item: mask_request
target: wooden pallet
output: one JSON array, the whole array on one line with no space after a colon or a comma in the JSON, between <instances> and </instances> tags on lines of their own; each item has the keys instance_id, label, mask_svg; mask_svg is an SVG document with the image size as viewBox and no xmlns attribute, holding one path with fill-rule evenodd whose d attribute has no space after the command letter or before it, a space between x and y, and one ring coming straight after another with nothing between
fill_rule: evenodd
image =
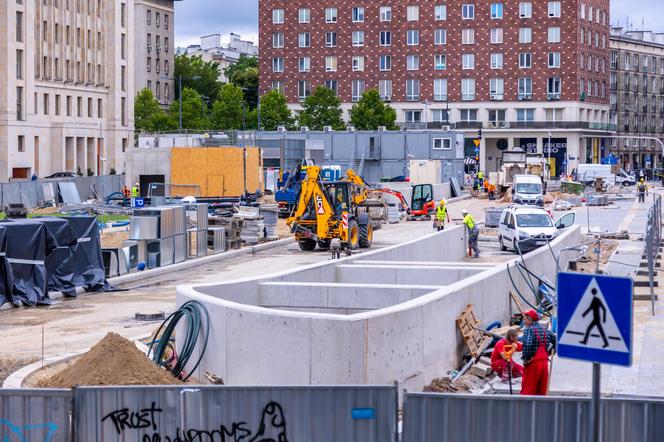
<instances>
[{"instance_id":1,"label":"wooden pallet","mask_svg":"<svg viewBox=\"0 0 664 442\"><path fill-rule=\"evenodd\" d=\"M477 359L492 342L492 337L486 336L477 329L480 325L479 321L474 314L472 304L469 304L462 314L457 318L456 323L469 350L472 357Z\"/></svg>"}]
</instances>

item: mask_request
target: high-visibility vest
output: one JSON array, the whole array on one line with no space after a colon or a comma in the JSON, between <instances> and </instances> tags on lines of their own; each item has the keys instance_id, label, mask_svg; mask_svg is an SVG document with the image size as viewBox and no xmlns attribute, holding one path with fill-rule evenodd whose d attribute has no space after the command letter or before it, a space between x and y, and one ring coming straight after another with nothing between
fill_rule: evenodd
<instances>
[{"instance_id":1,"label":"high-visibility vest","mask_svg":"<svg viewBox=\"0 0 664 442\"><path fill-rule=\"evenodd\" d=\"M483 180L484 176L483 172L479 171L481 172L478 172L477 177L478 179Z\"/></svg>"},{"instance_id":2,"label":"high-visibility vest","mask_svg":"<svg viewBox=\"0 0 664 442\"><path fill-rule=\"evenodd\" d=\"M131 190L131 197L135 198L139 196L139 188L137 186L133 186Z\"/></svg>"},{"instance_id":3,"label":"high-visibility vest","mask_svg":"<svg viewBox=\"0 0 664 442\"><path fill-rule=\"evenodd\" d=\"M466 214L463 220L464 224L467 226L468 230L473 230L475 226L475 222L473 218L470 214Z\"/></svg>"},{"instance_id":4,"label":"high-visibility vest","mask_svg":"<svg viewBox=\"0 0 664 442\"><path fill-rule=\"evenodd\" d=\"M442 220L443 222L446 218L446 213L447 215L446 209L447 211L446 206L442 206L440 204L437 208L436 217L437 220Z\"/></svg>"}]
</instances>

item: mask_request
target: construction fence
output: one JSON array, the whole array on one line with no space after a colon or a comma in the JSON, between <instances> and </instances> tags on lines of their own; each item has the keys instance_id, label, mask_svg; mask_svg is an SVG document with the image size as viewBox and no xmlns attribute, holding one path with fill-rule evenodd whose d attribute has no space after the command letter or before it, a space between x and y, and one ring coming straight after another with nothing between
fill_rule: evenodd
<instances>
[{"instance_id":1,"label":"construction fence","mask_svg":"<svg viewBox=\"0 0 664 442\"><path fill-rule=\"evenodd\" d=\"M63 189L68 187L75 186L81 202L91 199L103 199L112 193L121 191L125 181L125 175L105 175L103 176L88 176L72 178L50 179L41 179L34 181L18 181L6 183L0 183L0 208L7 207L11 204L22 204L29 208L33 208L55 203L63 202Z\"/></svg>"},{"instance_id":2,"label":"construction fence","mask_svg":"<svg viewBox=\"0 0 664 442\"><path fill-rule=\"evenodd\" d=\"M653 195L653 205L648 209L647 216L646 230L644 238L644 254L647 260L648 273L650 290L652 315L655 315L655 300L654 281L659 251L662 244L662 199L661 195Z\"/></svg>"},{"instance_id":3,"label":"construction fence","mask_svg":"<svg viewBox=\"0 0 664 442\"><path fill-rule=\"evenodd\" d=\"M233 387L229 386L175 386L81 387L71 390L0 390L0 440L33 442L118 441L185 441L218 442L244 440L250 441L365 442L428 442L432 441L517 442L589 442L590 414L590 399L575 397L535 397L418 393L404 393L402 413L403 429L399 431L398 386ZM664 400L607 398L602 400L602 434L600 440L607 442L654 441L664 433Z\"/></svg>"}]
</instances>

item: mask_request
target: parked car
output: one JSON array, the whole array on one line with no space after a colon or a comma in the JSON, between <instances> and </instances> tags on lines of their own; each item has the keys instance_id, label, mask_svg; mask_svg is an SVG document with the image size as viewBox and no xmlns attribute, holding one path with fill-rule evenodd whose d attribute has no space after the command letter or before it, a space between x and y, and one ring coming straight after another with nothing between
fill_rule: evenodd
<instances>
[{"instance_id":1,"label":"parked car","mask_svg":"<svg viewBox=\"0 0 664 442\"><path fill-rule=\"evenodd\" d=\"M528 207L512 205L502 211L499 227L499 242L502 252L510 249L516 253L523 253L545 245L556 237L561 230L572 226L575 221L575 212L567 213L554 222L551 216L543 209L536 207Z\"/></svg>"},{"instance_id":2,"label":"parked car","mask_svg":"<svg viewBox=\"0 0 664 442\"><path fill-rule=\"evenodd\" d=\"M44 177L48 179L59 178L74 178L79 176L76 173L72 172L57 172L51 175Z\"/></svg>"}]
</instances>

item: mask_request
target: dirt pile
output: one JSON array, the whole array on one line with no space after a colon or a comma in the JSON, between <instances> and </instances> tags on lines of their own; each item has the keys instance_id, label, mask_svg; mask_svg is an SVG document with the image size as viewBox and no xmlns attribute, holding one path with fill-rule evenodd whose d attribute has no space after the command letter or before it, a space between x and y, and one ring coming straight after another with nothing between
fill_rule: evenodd
<instances>
[{"instance_id":1,"label":"dirt pile","mask_svg":"<svg viewBox=\"0 0 664 442\"><path fill-rule=\"evenodd\" d=\"M182 383L165 370L156 366L130 341L115 333L108 333L103 339L69 366L53 376L38 382L38 387L49 388L57 387L68 388L79 385L146 385L177 384Z\"/></svg>"}]
</instances>

